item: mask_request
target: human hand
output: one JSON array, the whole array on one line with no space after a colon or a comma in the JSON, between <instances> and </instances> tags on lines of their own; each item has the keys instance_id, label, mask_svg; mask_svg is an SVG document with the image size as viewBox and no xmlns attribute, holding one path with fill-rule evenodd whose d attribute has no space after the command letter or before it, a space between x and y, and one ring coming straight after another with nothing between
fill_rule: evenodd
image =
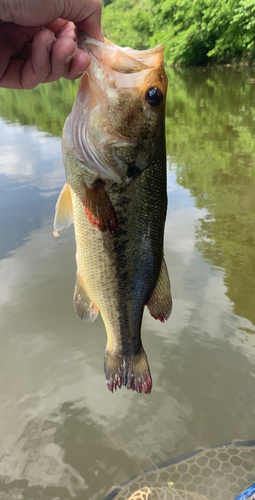
<instances>
[{"instance_id":1,"label":"human hand","mask_svg":"<svg viewBox=\"0 0 255 500\"><path fill-rule=\"evenodd\" d=\"M0 0L0 87L20 89L32 89L40 83L54 81L62 77L73 79L78 78L86 70L90 63L90 59L87 53L77 48L74 28L74 24L93 38L103 41L103 36L101 30L101 0L16 0Z\"/></svg>"}]
</instances>

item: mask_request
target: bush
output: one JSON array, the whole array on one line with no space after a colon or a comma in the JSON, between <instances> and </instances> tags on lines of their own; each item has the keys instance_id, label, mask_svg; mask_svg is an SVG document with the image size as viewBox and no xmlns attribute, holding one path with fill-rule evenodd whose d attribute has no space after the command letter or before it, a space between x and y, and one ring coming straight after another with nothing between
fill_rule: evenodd
<instances>
[{"instance_id":1,"label":"bush","mask_svg":"<svg viewBox=\"0 0 255 500\"><path fill-rule=\"evenodd\" d=\"M239 61L246 57L251 63L255 55L255 0L138 0L105 0L105 6L103 12L102 23L105 36L119 45L128 46L137 49L145 49L161 43L165 44L165 53L166 59L170 64L201 65L210 62L228 62ZM107 1L112 1L106 5Z\"/></svg>"}]
</instances>

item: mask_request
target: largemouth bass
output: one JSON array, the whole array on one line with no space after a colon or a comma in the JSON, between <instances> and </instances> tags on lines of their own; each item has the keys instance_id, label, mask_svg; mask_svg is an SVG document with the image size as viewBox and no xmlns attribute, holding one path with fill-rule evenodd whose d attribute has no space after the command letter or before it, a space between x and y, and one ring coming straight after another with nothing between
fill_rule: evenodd
<instances>
[{"instance_id":1,"label":"largemouth bass","mask_svg":"<svg viewBox=\"0 0 255 500\"><path fill-rule=\"evenodd\" d=\"M123 385L138 392L150 393L152 384L148 361L141 342L141 323L145 304L156 319L164 321L170 316L172 304L169 278L163 254L163 239L167 202L166 185L165 106L167 87L167 79L163 63L163 45L147 51L136 51L129 48L122 49L107 40L103 43L87 37L84 33L78 32L79 45L90 54L91 65L81 79L77 98L63 129L62 150L67 182L61 192L56 207L54 226L56 232L74 223L76 246L77 275L74 296L74 307L80 318L89 322L94 321L100 310L107 332L107 343L104 363L107 386L111 391Z\"/></svg>"}]
</instances>

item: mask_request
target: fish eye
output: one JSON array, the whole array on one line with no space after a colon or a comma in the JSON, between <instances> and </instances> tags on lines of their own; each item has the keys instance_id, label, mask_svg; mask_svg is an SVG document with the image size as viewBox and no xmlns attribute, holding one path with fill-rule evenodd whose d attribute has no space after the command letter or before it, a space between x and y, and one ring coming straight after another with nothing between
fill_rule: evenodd
<instances>
[{"instance_id":1,"label":"fish eye","mask_svg":"<svg viewBox=\"0 0 255 500\"><path fill-rule=\"evenodd\" d=\"M158 107L161 103L162 102L164 97L163 94L159 88L155 87L151 87L146 91L145 98L146 102L152 107Z\"/></svg>"}]
</instances>

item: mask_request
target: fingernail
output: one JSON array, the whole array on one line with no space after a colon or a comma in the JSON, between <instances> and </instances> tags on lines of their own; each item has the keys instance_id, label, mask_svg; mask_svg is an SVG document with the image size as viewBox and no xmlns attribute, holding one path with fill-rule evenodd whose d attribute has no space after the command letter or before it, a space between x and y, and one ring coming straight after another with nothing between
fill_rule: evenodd
<instances>
[{"instance_id":1,"label":"fingernail","mask_svg":"<svg viewBox=\"0 0 255 500\"><path fill-rule=\"evenodd\" d=\"M49 53L51 52L55 38L55 36L53 36L53 38L49 41L47 43L47 49Z\"/></svg>"},{"instance_id":2,"label":"fingernail","mask_svg":"<svg viewBox=\"0 0 255 500\"><path fill-rule=\"evenodd\" d=\"M72 55L67 57L65 61L66 64L70 63L70 62L73 58L77 51L77 46L75 50L75 51Z\"/></svg>"}]
</instances>

